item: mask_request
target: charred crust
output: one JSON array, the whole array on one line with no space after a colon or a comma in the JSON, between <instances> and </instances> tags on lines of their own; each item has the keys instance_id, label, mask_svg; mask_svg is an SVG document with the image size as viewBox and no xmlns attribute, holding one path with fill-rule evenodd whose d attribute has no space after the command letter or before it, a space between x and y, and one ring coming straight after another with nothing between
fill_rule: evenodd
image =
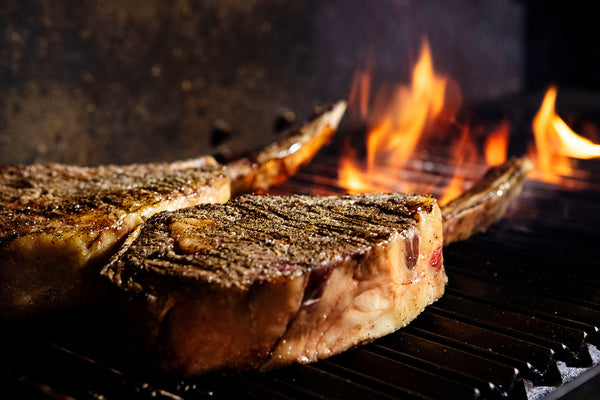
<instances>
[{"instance_id":1,"label":"charred crust","mask_svg":"<svg viewBox=\"0 0 600 400\"><path fill-rule=\"evenodd\" d=\"M363 260L374 245L387 242L399 232L406 236L406 263L409 268L416 266L420 239L418 233L414 234L420 213L431 212L436 201L429 197L400 194L373 194L352 196L318 197L296 195L287 197L250 195L242 196L225 204L208 204L156 215L146 222L139 236L121 257L119 274L133 287L150 287L154 290L167 293L174 288L194 290L204 287L214 287L245 291L263 283L277 283L301 275L310 277L305 297L308 302L319 297L319 282L326 280L333 266L344 260Z\"/></svg>"},{"instance_id":2,"label":"charred crust","mask_svg":"<svg viewBox=\"0 0 600 400\"><path fill-rule=\"evenodd\" d=\"M158 164L115 166L84 167L55 164L37 164L26 166L0 166L0 236L5 239L38 233L53 234L58 230L100 229L112 226L121 214L134 212L141 207L167 201L176 196L188 196L230 178L224 176L223 169L213 160L208 158L172 164ZM43 221L55 221L61 228L53 227Z\"/></svg>"}]
</instances>

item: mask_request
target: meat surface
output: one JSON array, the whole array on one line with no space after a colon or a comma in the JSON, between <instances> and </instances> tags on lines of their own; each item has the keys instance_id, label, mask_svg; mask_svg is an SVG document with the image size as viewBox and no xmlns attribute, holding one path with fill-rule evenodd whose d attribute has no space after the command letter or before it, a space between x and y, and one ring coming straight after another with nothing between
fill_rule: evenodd
<instances>
[{"instance_id":1,"label":"meat surface","mask_svg":"<svg viewBox=\"0 0 600 400\"><path fill-rule=\"evenodd\" d=\"M55 164L0 167L0 314L11 317L31 315L59 307L68 307L87 302L93 293L99 293L97 271L116 250L126 236L139 224L155 213L208 202L223 202L229 200L230 188L229 177L225 175L222 166L209 156L192 161L169 164L153 164L88 168Z\"/></svg>"},{"instance_id":2,"label":"meat surface","mask_svg":"<svg viewBox=\"0 0 600 400\"><path fill-rule=\"evenodd\" d=\"M224 202L233 194L259 189L280 182L313 157L335 130L345 109L345 102L340 102L329 108L296 130L288 132L283 138L255 154L224 166L220 165L210 156L180 162L116 166L83 167L58 164L39 164L27 166L0 166L0 315L11 317L26 317L50 310L84 305L98 297L103 291L99 284L99 270L122 243L126 235L153 214L167 210L174 210L203 203Z\"/></svg>"},{"instance_id":3,"label":"meat surface","mask_svg":"<svg viewBox=\"0 0 600 400\"><path fill-rule=\"evenodd\" d=\"M166 371L192 376L227 367L239 370L252 368L269 369L297 362L305 363L328 357L363 342L370 341L403 327L443 294L447 280L442 263L442 220L436 201L430 197L404 194L367 194L332 197L291 196L287 197L246 195L224 204L208 204L156 215L136 229L102 272L129 303L124 308L129 326L139 328L147 349Z\"/></svg>"}]
</instances>

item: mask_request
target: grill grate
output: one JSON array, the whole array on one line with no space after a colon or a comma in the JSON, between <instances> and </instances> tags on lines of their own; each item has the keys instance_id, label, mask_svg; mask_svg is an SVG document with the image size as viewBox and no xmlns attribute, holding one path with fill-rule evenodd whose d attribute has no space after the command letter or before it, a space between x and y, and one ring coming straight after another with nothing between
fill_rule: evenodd
<instances>
[{"instance_id":1,"label":"grill grate","mask_svg":"<svg viewBox=\"0 0 600 400\"><path fill-rule=\"evenodd\" d=\"M296 365L267 373L213 373L194 380L178 381L130 366L99 349L92 349L75 331L65 338L59 317L53 322L19 324L2 320L0 328L0 383L5 391L13 391L26 398L153 398L176 399L216 398L305 399L360 397L366 399L412 398L419 399L519 399L560 396L586 378L588 387L599 388L600 360L596 346L600 346L600 271L597 267L600 249L595 243L600 232L600 213L596 210L600 195L598 173L584 180L574 178L561 186L534 181L527 181L523 194L506 219L493 226L490 231L446 248L444 254L449 283L445 296L431 306L406 328L371 343L311 365ZM288 193L332 194L342 192L335 179L336 153L324 153L292 179L272 191L277 194ZM415 160L400 174L418 188L440 187L451 172L432 155L428 164ZM580 379L566 385L565 371L585 372ZM466 169L469 178L474 179L484 167Z\"/></svg>"}]
</instances>

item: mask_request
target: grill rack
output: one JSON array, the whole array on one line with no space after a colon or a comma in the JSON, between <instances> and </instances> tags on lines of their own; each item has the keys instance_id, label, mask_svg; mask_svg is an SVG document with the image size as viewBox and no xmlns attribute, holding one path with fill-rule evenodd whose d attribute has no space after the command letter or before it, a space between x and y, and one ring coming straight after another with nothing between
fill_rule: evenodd
<instances>
[{"instance_id":1,"label":"grill rack","mask_svg":"<svg viewBox=\"0 0 600 400\"><path fill-rule=\"evenodd\" d=\"M526 182L522 196L510 210L508 216L486 232L465 242L453 244L444 250L445 265L449 278L446 294L407 327L376 341L311 365L297 365L266 373L214 373L192 380L176 380L126 363L114 355L89 345L89 338L82 338L73 329L72 316L61 316L31 323L0 322L0 384L4 392L23 398L102 398L155 399L237 398L278 399L346 398L471 399L584 398L586 391L600 390L600 271L597 267L600 249L595 243L600 232L600 214L596 209L600 196L595 187L599 174L586 177L587 186L575 177L558 185L532 181ZM334 178L337 154L330 148L293 178L273 190L275 194L294 193L332 194L342 192ZM439 180L449 180L447 168L430 156L431 182L419 182L427 187L439 186ZM418 170L424 166L417 159L402 172L407 178L424 177ZM577 376L567 383L566 372Z\"/></svg>"}]
</instances>

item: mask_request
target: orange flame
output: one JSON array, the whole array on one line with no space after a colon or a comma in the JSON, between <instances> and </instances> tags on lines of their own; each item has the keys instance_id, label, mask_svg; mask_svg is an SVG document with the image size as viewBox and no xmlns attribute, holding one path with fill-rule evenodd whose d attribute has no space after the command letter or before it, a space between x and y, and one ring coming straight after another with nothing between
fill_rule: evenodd
<instances>
[{"instance_id":1,"label":"orange flame","mask_svg":"<svg viewBox=\"0 0 600 400\"><path fill-rule=\"evenodd\" d=\"M338 178L340 186L347 188L349 194L354 194L381 191L376 185L371 184L369 180L365 179L365 173L357 166L355 161L356 157L356 152L351 147L347 145L344 150L339 163Z\"/></svg>"},{"instance_id":2,"label":"orange flame","mask_svg":"<svg viewBox=\"0 0 600 400\"><path fill-rule=\"evenodd\" d=\"M369 68L357 70L354 75L352 84L348 98L348 102L351 107L357 107L357 113L360 117L363 120L367 118L369 105L369 100L371 81L371 74Z\"/></svg>"},{"instance_id":3,"label":"orange flame","mask_svg":"<svg viewBox=\"0 0 600 400\"><path fill-rule=\"evenodd\" d=\"M541 106L532 123L535 141L535 150L530 149L530 157L536 161L536 165L542 174L542 179L549 181L557 181L559 175L568 175L572 173L572 158L586 159L600 157L600 146L576 134L568 126L555 112L555 105L557 94L557 90L555 86L548 88Z\"/></svg>"},{"instance_id":4,"label":"orange flame","mask_svg":"<svg viewBox=\"0 0 600 400\"><path fill-rule=\"evenodd\" d=\"M462 130L459 141L455 144L453 149L457 170L468 162L472 162L476 160L478 155L476 147L473 140L470 137L470 130L468 125L465 125ZM444 205L460 195L463 190L464 178L456 171L450 183L439 200L440 205Z\"/></svg>"},{"instance_id":5,"label":"orange flame","mask_svg":"<svg viewBox=\"0 0 600 400\"><path fill-rule=\"evenodd\" d=\"M446 84L446 78L436 76L434 72L429 45L423 41L420 58L413 71L411 87L402 85L397 87L392 100L382 113L374 127L370 129L367 141L367 159L369 171L373 170L376 159L381 158L388 162L392 161L395 166L401 168L413 152L421 136L432 124L442 111L444 103Z\"/></svg>"},{"instance_id":6,"label":"orange flame","mask_svg":"<svg viewBox=\"0 0 600 400\"><path fill-rule=\"evenodd\" d=\"M391 99L386 99L379 93L369 125L367 141L367 170L358 165L353 154L345 154L339 168L340 184L351 192L378 191L385 190L373 184L364 182L376 182L379 177L382 182L389 181L389 177L382 178L376 169L375 164L391 164L398 170L402 168L417 146L422 136L431 133L434 124L444 110L446 94L447 78L435 74L429 45L425 40L422 45L420 57L414 68L411 85L397 85ZM365 107L368 103L368 90L370 86L370 79L361 72L355 75L351 91L351 100L359 99L359 107L361 115L367 115Z\"/></svg>"},{"instance_id":7,"label":"orange flame","mask_svg":"<svg viewBox=\"0 0 600 400\"><path fill-rule=\"evenodd\" d=\"M505 119L498 125L494 131L490 133L485 142L485 157L488 166L496 166L505 162L507 157L508 144L511 125L509 120Z\"/></svg>"}]
</instances>

